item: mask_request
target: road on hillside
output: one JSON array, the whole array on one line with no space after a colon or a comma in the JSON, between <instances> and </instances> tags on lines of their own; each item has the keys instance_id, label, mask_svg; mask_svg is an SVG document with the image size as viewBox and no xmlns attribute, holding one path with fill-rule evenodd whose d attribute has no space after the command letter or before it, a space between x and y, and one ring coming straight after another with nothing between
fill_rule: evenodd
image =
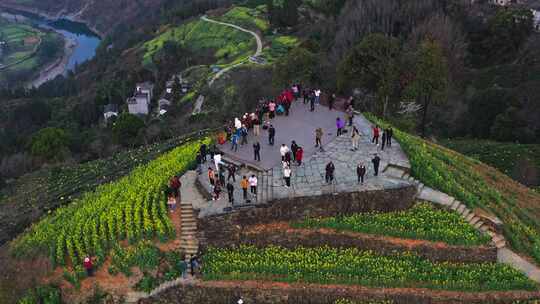
<instances>
[{"instance_id":1,"label":"road on hillside","mask_svg":"<svg viewBox=\"0 0 540 304\"><path fill-rule=\"evenodd\" d=\"M229 23L222 22L210 19L205 15L201 17L202 21L218 24L224 26L231 27L240 31L248 33L256 39L257 47L256 51L252 57L259 57L262 53L263 46L261 37L255 32L249 30L233 24ZM226 73L234 68L246 63L249 60L247 59L228 67L221 70L212 77L209 82L209 86L212 86L214 82ZM192 114L197 114L201 112L202 105L204 101L204 96L201 95L197 100Z\"/></svg>"}]
</instances>

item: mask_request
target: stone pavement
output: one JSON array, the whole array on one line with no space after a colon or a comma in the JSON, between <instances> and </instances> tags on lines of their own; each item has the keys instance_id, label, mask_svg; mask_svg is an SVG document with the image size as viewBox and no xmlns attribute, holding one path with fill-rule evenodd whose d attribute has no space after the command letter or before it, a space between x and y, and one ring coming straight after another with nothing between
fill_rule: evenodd
<instances>
[{"instance_id":1,"label":"stone pavement","mask_svg":"<svg viewBox=\"0 0 540 304\"><path fill-rule=\"evenodd\" d=\"M281 115L276 116L271 122L274 126L276 130L275 145L271 146L268 143L268 132L261 129L261 133L259 137L254 136L252 130L248 136L248 144L244 146L239 145L238 152L231 151L231 142L218 146L226 155L232 158L246 163L250 163L267 170L281 163L281 156L279 151L281 144L285 144L290 147L292 140L296 141L298 145L304 149L304 159L307 159L317 151L315 147L315 129L320 127L324 130L323 144L328 143L336 137L336 130L335 121L337 117L344 118L344 113L335 110L331 111L326 107L320 105L316 105L314 113L309 111L309 105L304 105L300 99L292 103L289 116ZM252 146L255 141L259 141L261 145L261 162L254 162L253 148Z\"/></svg>"},{"instance_id":2,"label":"stone pavement","mask_svg":"<svg viewBox=\"0 0 540 304\"><path fill-rule=\"evenodd\" d=\"M274 121L276 128L286 127L291 132L283 132L279 135L283 142L290 143L288 136L293 136L299 145L303 146L305 150L304 162L300 167L293 163L292 168L291 188L286 188L283 176L279 149L280 141L276 138L276 146L269 146L264 143L261 155L265 167L263 172L259 172L245 168L238 172L235 187L235 206L228 202L226 189L223 189L220 201L210 201L194 207L200 209L200 217L227 212L233 207L243 207L265 203L273 199L314 196L330 193L364 191L390 189L405 187L412 183L386 174L383 170L390 164L410 169L409 161L397 142L393 141L391 148L386 148L383 152L380 145L371 144L371 124L361 115L356 115L354 122L361 134L359 150L352 152L352 142L350 136L350 131L340 137L336 137L334 123L335 117L339 116L343 118L343 113L318 106L315 114L305 110L307 106L297 101L289 117L277 117ZM257 174L259 182L259 197L250 196L251 203L246 205L242 198L242 191L239 184L242 175ZM308 130L314 129L317 125L322 126L327 130L333 128L331 133L326 135L327 140L322 150L315 148L313 142L313 135ZM198 180L207 193L211 193L212 189L206 173L209 166L214 167L213 163L208 162ZM330 160L335 164L335 181L331 184L326 184L325 179L325 167ZM251 163L251 144L234 154L235 160L241 159L246 163ZM356 166L363 162L367 169L365 183L360 185L357 181ZM379 170L379 176L375 177L371 160L376 152L381 159ZM220 148L226 152L225 159L231 156L228 145ZM325 124L317 124L318 121L325 121ZM254 136L250 134L249 143ZM319 118L316 120L310 119L315 116Z\"/></svg>"}]
</instances>

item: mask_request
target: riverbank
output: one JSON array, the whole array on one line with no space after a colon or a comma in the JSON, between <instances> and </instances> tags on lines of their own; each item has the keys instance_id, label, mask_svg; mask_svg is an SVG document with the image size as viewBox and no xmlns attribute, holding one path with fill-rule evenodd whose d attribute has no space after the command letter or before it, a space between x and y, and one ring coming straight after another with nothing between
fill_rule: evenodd
<instances>
[{"instance_id":1,"label":"riverbank","mask_svg":"<svg viewBox=\"0 0 540 304\"><path fill-rule=\"evenodd\" d=\"M65 19L74 22L82 23L102 40L106 35L104 32L102 32L79 16L82 14L82 10L79 12L71 14L66 14L63 10L54 15L46 12L41 11L37 9L15 4L7 3L0 3L0 8L28 13L36 15L49 20L54 21L61 19Z\"/></svg>"},{"instance_id":2,"label":"riverbank","mask_svg":"<svg viewBox=\"0 0 540 304\"><path fill-rule=\"evenodd\" d=\"M34 77L34 79L29 82L26 87L30 89L39 87L44 83L66 73L69 60L73 53L77 45L77 42L66 37L62 35L64 39L64 44L63 55L52 63L46 66L40 70L38 76Z\"/></svg>"}]
</instances>

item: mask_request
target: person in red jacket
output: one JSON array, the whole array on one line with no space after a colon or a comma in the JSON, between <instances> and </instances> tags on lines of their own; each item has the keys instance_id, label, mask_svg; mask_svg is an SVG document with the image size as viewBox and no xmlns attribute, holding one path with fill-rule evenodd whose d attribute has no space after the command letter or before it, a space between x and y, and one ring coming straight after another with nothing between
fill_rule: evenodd
<instances>
[{"instance_id":1,"label":"person in red jacket","mask_svg":"<svg viewBox=\"0 0 540 304\"><path fill-rule=\"evenodd\" d=\"M373 134L372 143L376 143L378 147L379 141L379 127L377 125L373 127Z\"/></svg>"},{"instance_id":2,"label":"person in red jacket","mask_svg":"<svg viewBox=\"0 0 540 304\"><path fill-rule=\"evenodd\" d=\"M91 257L87 256L84 259L83 263L83 267L84 267L89 277L93 276L93 265Z\"/></svg>"},{"instance_id":3,"label":"person in red jacket","mask_svg":"<svg viewBox=\"0 0 540 304\"><path fill-rule=\"evenodd\" d=\"M302 147L298 147L296 151L295 159L296 159L298 165L299 167L302 163L303 155L303 149Z\"/></svg>"}]
</instances>

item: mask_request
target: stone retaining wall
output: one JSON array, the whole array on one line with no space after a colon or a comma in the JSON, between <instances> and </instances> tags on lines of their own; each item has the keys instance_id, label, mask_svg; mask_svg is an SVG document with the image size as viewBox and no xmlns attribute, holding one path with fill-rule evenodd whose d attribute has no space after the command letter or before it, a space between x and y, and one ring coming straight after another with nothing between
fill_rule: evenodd
<instances>
[{"instance_id":1,"label":"stone retaining wall","mask_svg":"<svg viewBox=\"0 0 540 304\"><path fill-rule=\"evenodd\" d=\"M192 304L210 303L215 304L230 304L237 303L238 299L242 298L245 304L334 304L337 299L348 299L359 302L363 301L390 300L397 304L443 304L466 303L470 304L481 303L513 303L533 299L539 299L540 292L460 292L434 291L425 289L389 288L378 289L343 285L338 288L335 286L296 284L285 285L277 283L249 282L196 282L192 284L182 285L169 289L158 296L138 301L142 304L156 303L161 304L169 303Z\"/></svg>"},{"instance_id":2,"label":"stone retaining wall","mask_svg":"<svg viewBox=\"0 0 540 304\"><path fill-rule=\"evenodd\" d=\"M239 234L239 238L228 245L232 246L241 244L246 245L252 245L262 248L272 245L276 245L292 249L299 245L306 247L316 247L327 246L339 248L357 248L361 250L372 250L380 254L386 255L408 251L413 252L420 256L435 262L449 261L454 262L497 262L497 248L493 246L476 246L472 247L462 246L451 246L446 244L423 241L406 241L397 239L358 233L338 232L326 229L313 230L309 229L285 229L277 230L270 227L268 229L243 232Z\"/></svg>"},{"instance_id":3,"label":"stone retaining wall","mask_svg":"<svg viewBox=\"0 0 540 304\"><path fill-rule=\"evenodd\" d=\"M416 188L412 186L403 188L386 190L333 194L318 196L296 198L292 200L286 199L277 200L265 205L260 205L255 208L240 210L230 213L200 218L198 220L198 236L203 247L209 245L220 247L225 247L238 241L244 227L278 221L286 221L297 220L309 217L330 217L340 215L351 215L356 213L374 211L386 212L410 209L415 201Z\"/></svg>"}]
</instances>

